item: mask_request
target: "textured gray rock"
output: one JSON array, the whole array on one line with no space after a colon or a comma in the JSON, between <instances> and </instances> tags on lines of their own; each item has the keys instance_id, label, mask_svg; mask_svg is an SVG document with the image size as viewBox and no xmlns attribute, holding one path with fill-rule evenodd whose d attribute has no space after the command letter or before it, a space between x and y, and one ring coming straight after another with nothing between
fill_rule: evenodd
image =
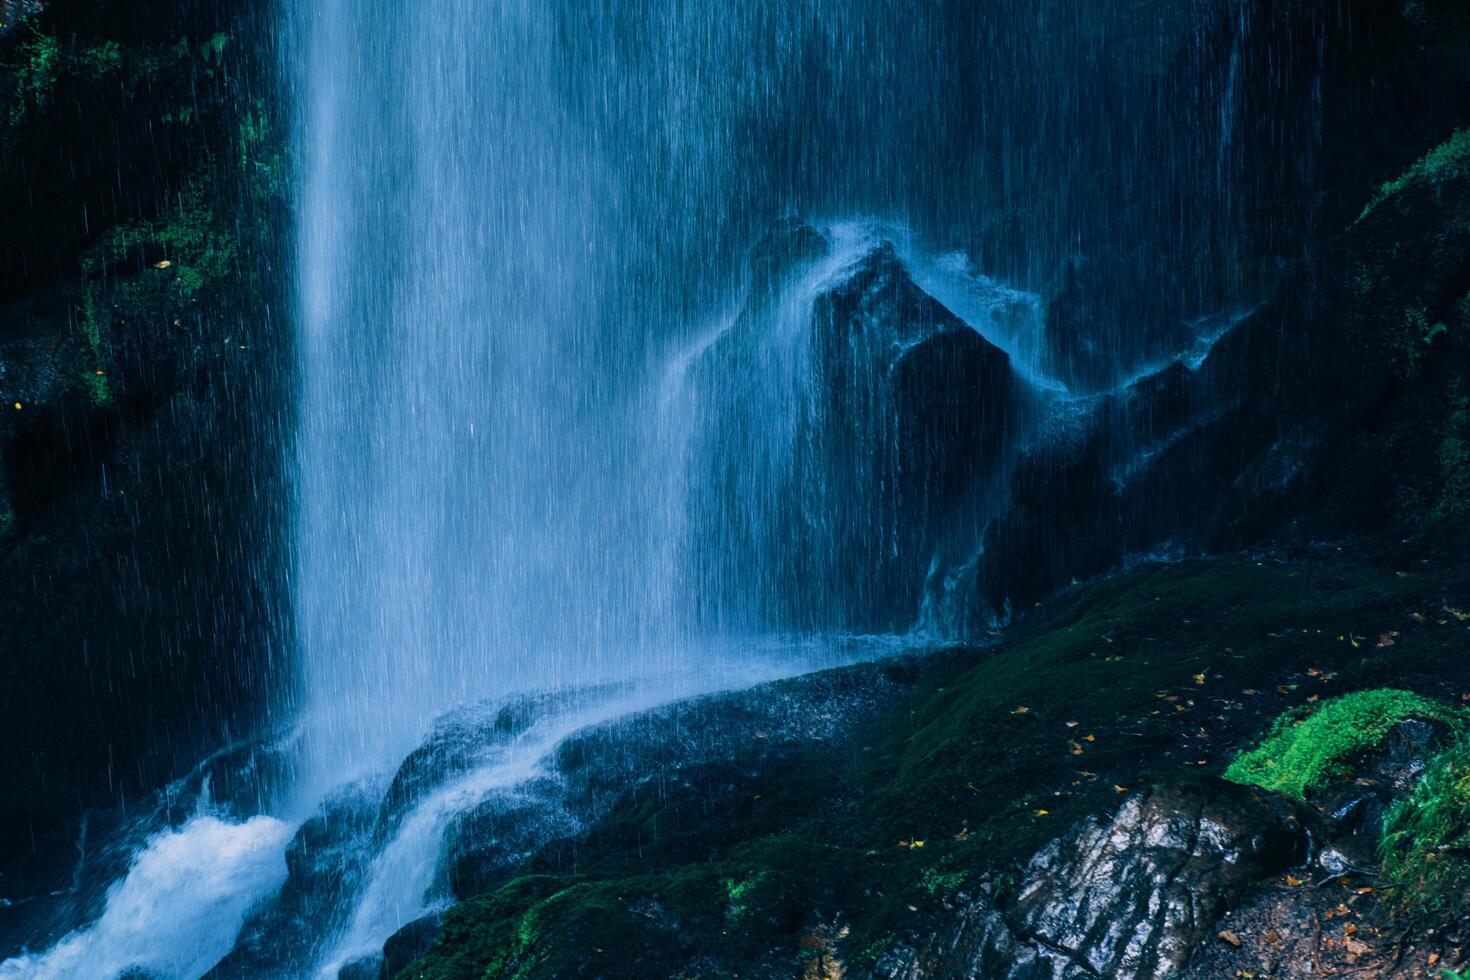
<instances>
[{"instance_id":1,"label":"textured gray rock","mask_svg":"<svg viewBox=\"0 0 1470 980\"><path fill-rule=\"evenodd\" d=\"M1212 934L1219 918L1255 882L1286 870L1309 857L1316 815L1282 796L1209 778L1154 787L1130 795L1111 819L1085 819L1032 856L1016 897L1001 903L985 889L966 906L957 924L919 948L899 952L880 963L876 974L889 978L978 977L1017 980L1072 980L1089 977L1163 978L1178 975L1200 944Z\"/></svg>"}]
</instances>

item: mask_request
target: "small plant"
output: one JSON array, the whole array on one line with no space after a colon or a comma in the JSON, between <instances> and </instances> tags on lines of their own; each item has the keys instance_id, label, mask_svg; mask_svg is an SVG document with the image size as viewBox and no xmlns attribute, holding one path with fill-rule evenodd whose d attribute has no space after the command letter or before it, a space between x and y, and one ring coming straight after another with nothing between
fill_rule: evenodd
<instances>
[{"instance_id":1,"label":"small plant","mask_svg":"<svg viewBox=\"0 0 1470 980\"><path fill-rule=\"evenodd\" d=\"M1466 856L1470 851L1470 739L1464 739L1432 761L1412 793L1395 805L1386 817L1381 845L1383 878L1394 887L1396 909L1401 913L1436 915L1470 902L1465 890L1470 863Z\"/></svg>"},{"instance_id":2,"label":"small plant","mask_svg":"<svg viewBox=\"0 0 1470 980\"><path fill-rule=\"evenodd\" d=\"M724 884L729 905L728 915L732 919L740 919L747 910L747 903L752 892L760 882L760 875L755 877L740 880L732 879L725 879Z\"/></svg>"},{"instance_id":3,"label":"small plant","mask_svg":"<svg viewBox=\"0 0 1470 980\"><path fill-rule=\"evenodd\" d=\"M966 874L961 871L944 873L932 867L924 869L921 876L920 885L930 895L937 898L944 897L954 892L965 882Z\"/></svg>"},{"instance_id":4,"label":"small plant","mask_svg":"<svg viewBox=\"0 0 1470 980\"><path fill-rule=\"evenodd\" d=\"M118 42L110 40L82 49L77 56L77 66L83 77L93 81L118 71L122 68L123 54L121 46Z\"/></svg>"},{"instance_id":5,"label":"small plant","mask_svg":"<svg viewBox=\"0 0 1470 980\"><path fill-rule=\"evenodd\" d=\"M29 112L44 110L49 105L56 78L60 49L57 39L32 28L30 35L18 45L19 63L12 68L15 78L14 98L9 108L8 122L13 127L21 125Z\"/></svg>"},{"instance_id":6,"label":"small plant","mask_svg":"<svg viewBox=\"0 0 1470 980\"><path fill-rule=\"evenodd\" d=\"M1439 703L1404 690L1378 689L1353 693L1312 706L1291 710L1278 717L1259 746L1238 756L1225 771L1224 778L1239 783L1257 785L1302 799L1348 772L1352 757L1377 745L1392 728L1411 717L1439 721L1458 729L1461 723L1455 712Z\"/></svg>"}]
</instances>

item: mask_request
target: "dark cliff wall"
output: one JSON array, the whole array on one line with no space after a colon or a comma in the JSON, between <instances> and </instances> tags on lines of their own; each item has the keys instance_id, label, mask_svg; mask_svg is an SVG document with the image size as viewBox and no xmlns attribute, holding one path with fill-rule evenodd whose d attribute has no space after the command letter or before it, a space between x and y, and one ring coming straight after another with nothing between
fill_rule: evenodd
<instances>
[{"instance_id":1,"label":"dark cliff wall","mask_svg":"<svg viewBox=\"0 0 1470 980\"><path fill-rule=\"evenodd\" d=\"M156 785L209 749L261 724L286 669L283 455L291 405L285 288L285 156L273 88L276 70L272 4L232 5L180 0L144 5L58 0L24 17L16 5L0 42L0 475L0 839L7 853L70 821L80 811Z\"/></svg>"}]
</instances>

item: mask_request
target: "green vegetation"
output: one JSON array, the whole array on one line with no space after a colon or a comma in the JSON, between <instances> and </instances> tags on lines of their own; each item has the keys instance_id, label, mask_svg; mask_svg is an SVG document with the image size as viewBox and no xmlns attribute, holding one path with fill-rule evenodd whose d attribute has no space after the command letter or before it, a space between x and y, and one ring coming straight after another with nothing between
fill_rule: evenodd
<instances>
[{"instance_id":1,"label":"green vegetation","mask_svg":"<svg viewBox=\"0 0 1470 980\"><path fill-rule=\"evenodd\" d=\"M943 872L935 868L927 868L921 873L920 880L921 885L931 896L940 897L945 897L957 891L965 882L967 875L964 871Z\"/></svg>"},{"instance_id":2,"label":"green vegetation","mask_svg":"<svg viewBox=\"0 0 1470 980\"><path fill-rule=\"evenodd\" d=\"M1259 746L1239 756L1225 771L1224 778L1240 783L1257 785L1303 799L1330 782L1350 774L1352 758L1377 745L1396 725L1409 718L1431 719L1459 727L1459 717L1443 705L1407 691L1388 689L1362 691L1287 712L1278 718Z\"/></svg>"},{"instance_id":3,"label":"green vegetation","mask_svg":"<svg viewBox=\"0 0 1470 980\"><path fill-rule=\"evenodd\" d=\"M205 285L223 277L231 271L237 254L237 245L233 237L222 229L216 220L213 205L215 194L212 182L202 176L197 176L186 184L170 211L159 220L122 225L109 230L83 256L83 272L92 277L117 265L147 266L171 280L174 298L181 303L191 302Z\"/></svg>"},{"instance_id":4,"label":"green vegetation","mask_svg":"<svg viewBox=\"0 0 1470 980\"><path fill-rule=\"evenodd\" d=\"M1457 130L1447 141L1429 152L1402 175L1395 179L1382 184L1375 195L1364 208L1359 221L1386 200L1420 180L1438 181L1455 177L1470 176L1470 128Z\"/></svg>"},{"instance_id":5,"label":"green vegetation","mask_svg":"<svg viewBox=\"0 0 1470 980\"><path fill-rule=\"evenodd\" d=\"M1393 888L1393 906L1399 915L1414 918L1452 918L1470 908L1470 739L1463 739L1431 762L1414 791L1391 810L1385 821L1382 876Z\"/></svg>"},{"instance_id":6,"label":"green vegetation","mask_svg":"<svg viewBox=\"0 0 1470 980\"><path fill-rule=\"evenodd\" d=\"M9 125L13 127L21 125L29 113L41 111L49 105L56 78L60 49L56 38L42 33L32 27L24 40L17 47L16 62L8 67L14 79L14 90L8 116Z\"/></svg>"},{"instance_id":7,"label":"green vegetation","mask_svg":"<svg viewBox=\"0 0 1470 980\"><path fill-rule=\"evenodd\" d=\"M279 193L284 187L286 168L283 154L275 137L276 128L263 101L257 100L255 104L241 114L238 133L239 161L241 170L250 180L250 186L259 196Z\"/></svg>"},{"instance_id":8,"label":"green vegetation","mask_svg":"<svg viewBox=\"0 0 1470 980\"><path fill-rule=\"evenodd\" d=\"M111 401L111 389L105 373L105 358L95 290L89 283L84 287L81 307L78 312L78 322L91 354L91 364L84 374L84 382L94 405L101 406Z\"/></svg>"},{"instance_id":9,"label":"green vegetation","mask_svg":"<svg viewBox=\"0 0 1470 980\"><path fill-rule=\"evenodd\" d=\"M216 33L199 46L199 56L207 63L218 65L223 63L224 53L230 41L229 35L224 33Z\"/></svg>"},{"instance_id":10,"label":"green vegetation","mask_svg":"<svg viewBox=\"0 0 1470 980\"><path fill-rule=\"evenodd\" d=\"M96 80L117 72L121 69L123 61L123 49L118 42L109 40L82 49L78 56L78 64L83 74L91 79Z\"/></svg>"}]
</instances>

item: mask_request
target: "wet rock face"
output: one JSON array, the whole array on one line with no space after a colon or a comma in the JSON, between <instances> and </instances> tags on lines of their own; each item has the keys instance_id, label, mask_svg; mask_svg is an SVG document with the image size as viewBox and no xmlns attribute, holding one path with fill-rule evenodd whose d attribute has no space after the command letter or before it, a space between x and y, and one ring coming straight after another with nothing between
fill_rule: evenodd
<instances>
[{"instance_id":1,"label":"wet rock face","mask_svg":"<svg viewBox=\"0 0 1470 980\"><path fill-rule=\"evenodd\" d=\"M1115 386L1144 364L1188 350L1194 338L1182 321L1185 314L1177 289L1147 289L1122 258L1094 258L1069 261L1048 301L1045 325L1045 362L1049 373L1078 392L1101 391Z\"/></svg>"},{"instance_id":2,"label":"wet rock face","mask_svg":"<svg viewBox=\"0 0 1470 980\"><path fill-rule=\"evenodd\" d=\"M885 242L868 253L845 279L817 297L813 309L813 371L816 378L811 431L828 539L814 544L839 583L854 583L860 606L894 611L909 619L917 607L925 572L937 546L976 543L987 476L997 472L1016 425L1019 412L1016 380L1009 357L915 284L893 246Z\"/></svg>"},{"instance_id":3,"label":"wet rock face","mask_svg":"<svg viewBox=\"0 0 1470 980\"><path fill-rule=\"evenodd\" d=\"M519 696L508 702L489 702L463 706L441 716L424 742L404 759L394 776L383 802L379 831L380 839L389 836L405 814L435 788L482 763L540 720L572 701L576 694L568 691L551 691Z\"/></svg>"},{"instance_id":4,"label":"wet rock face","mask_svg":"<svg viewBox=\"0 0 1470 980\"><path fill-rule=\"evenodd\" d=\"M793 272L829 254L830 245L826 237L810 225L797 219L786 219L775 223L765 232L751 251L749 262L751 299L757 302L770 300Z\"/></svg>"},{"instance_id":5,"label":"wet rock face","mask_svg":"<svg viewBox=\"0 0 1470 980\"><path fill-rule=\"evenodd\" d=\"M579 829L579 824L560 804L561 785L551 779L519 787L515 792L496 794L457 818L447 832L443 862L450 892L461 898L481 893L512 876L536 851L552 840L569 837Z\"/></svg>"},{"instance_id":6,"label":"wet rock face","mask_svg":"<svg viewBox=\"0 0 1470 980\"><path fill-rule=\"evenodd\" d=\"M320 943L342 922L350 901L363 883L373 853L369 846L377 819L381 787L365 785L346 790L324 803L320 811L300 826L285 853L288 876L280 891L247 918L230 954L207 974L209 980L251 980L278 975L283 966L306 972Z\"/></svg>"},{"instance_id":7,"label":"wet rock face","mask_svg":"<svg viewBox=\"0 0 1470 980\"><path fill-rule=\"evenodd\" d=\"M407 968L430 948L439 935L442 927L442 914L434 913L410 922L392 935L384 944L381 977L394 977Z\"/></svg>"},{"instance_id":8,"label":"wet rock face","mask_svg":"<svg viewBox=\"0 0 1470 980\"><path fill-rule=\"evenodd\" d=\"M840 228L831 238L809 225L788 221L770 228L752 250L747 305L729 328L698 353L688 369L689 394L701 419L690 453L693 552L711 558L692 571L709 582L697 591L723 629L731 618L803 628L897 631L911 626L937 548L972 554L984 516L978 502L1017 428L1018 387L1009 356L918 286L893 243ZM751 566L772 570L765 576L749 576Z\"/></svg>"},{"instance_id":9,"label":"wet rock face","mask_svg":"<svg viewBox=\"0 0 1470 980\"><path fill-rule=\"evenodd\" d=\"M947 516L996 465L1015 425L1014 377L1008 357L971 329L950 329L914 346L900 357L894 369L894 396L898 426L899 472L905 477L900 487L901 505Z\"/></svg>"},{"instance_id":10,"label":"wet rock face","mask_svg":"<svg viewBox=\"0 0 1470 980\"><path fill-rule=\"evenodd\" d=\"M580 819L593 820L643 780L663 780L701 765L737 759L757 762L778 757L788 745L838 744L864 721L891 705L917 682L921 669L914 660L901 659L824 672L760 686L737 694L718 694L687 700L588 728L563 741L556 751L555 770L568 786L567 808Z\"/></svg>"},{"instance_id":11,"label":"wet rock face","mask_svg":"<svg viewBox=\"0 0 1470 980\"><path fill-rule=\"evenodd\" d=\"M1284 797L1210 778L1155 787L1130 795L1110 820L1085 820L1037 853L1029 862L1015 900L1000 907L985 893L968 907L955 928L919 951L883 963L880 975L905 978L977 976L1032 980L1093 977L1161 978L1179 974L1200 944L1213 934L1217 920L1255 882L1286 870L1307 857L1316 817Z\"/></svg>"},{"instance_id":12,"label":"wet rock face","mask_svg":"<svg viewBox=\"0 0 1470 980\"><path fill-rule=\"evenodd\" d=\"M1373 751L1353 765L1353 778L1331 784L1315 801L1347 833L1377 840L1382 832L1384 818L1392 804L1410 792L1423 774L1431 758L1447 739L1448 727L1438 722L1410 717L1397 725Z\"/></svg>"},{"instance_id":13,"label":"wet rock face","mask_svg":"<svg viewBox=\"0 0 1470 980\"><path fill-rule=\"evenodd\" d=\"M1110 822L1086 822L1040 851L1027 866L1027 879L1006 922L1015 936L1038 946L1038 955L1063 967L1073 963L1102 976L1167 977L1184 966L1196 945L1209 934L1220 914L1253 882L1284 870L1301 860L1309 849L1308 817L1281 797L1215 780L1158 787L1129 797Z\"/></svg>"}]
</instances>

